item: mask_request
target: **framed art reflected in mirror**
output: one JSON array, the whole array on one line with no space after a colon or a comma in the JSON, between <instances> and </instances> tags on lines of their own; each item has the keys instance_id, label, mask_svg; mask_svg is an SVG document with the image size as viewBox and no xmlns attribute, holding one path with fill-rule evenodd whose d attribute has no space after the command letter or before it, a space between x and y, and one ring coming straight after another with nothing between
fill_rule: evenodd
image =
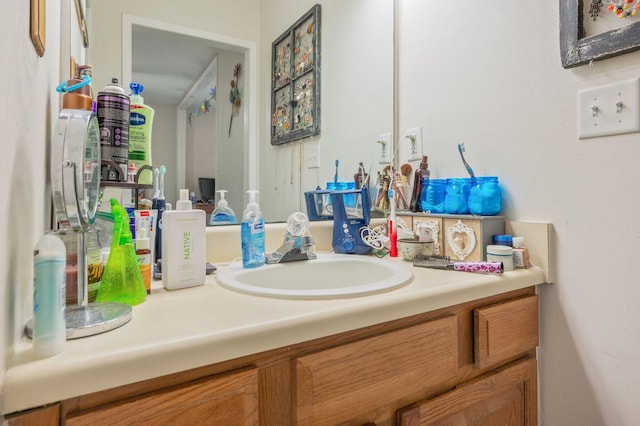
<instances>
[{"instance_id":1,"label":"framed art reflected in mirror","mask_svg":"<svg viewBox=\"0 0 640 426\"><path fill-rule=\"evenodd\" d=\"M271 135L271 145L277 145L315 135L320 134L320 5L316 4L285 32L272 43Z\"/></svg>"},{"instance_id":2,"label":"framed art reflected in mirror","mask_svg":"<svg viewBox=\"0 0 640 426\"><path fill-rule=\"evenodd\" d=\"M560 18L560 44L562 67L570 68L627 53L640 49L640 13L634 13L634 8L637 1L628 2L624 0L607 1L597 0L559 0ZM589 20L600 21L604 17L615 23L605 30L594 32L590 34L587 30Z\"/></svg>"}]
</instances>

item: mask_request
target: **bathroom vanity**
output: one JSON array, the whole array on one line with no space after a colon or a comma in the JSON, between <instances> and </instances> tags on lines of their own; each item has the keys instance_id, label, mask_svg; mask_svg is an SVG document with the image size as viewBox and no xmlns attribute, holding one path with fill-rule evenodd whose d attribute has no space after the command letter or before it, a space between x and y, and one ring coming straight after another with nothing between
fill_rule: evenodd
<instances>
[{"instance_id":1,"label":"bathroom vanity","mask_svg":"<svg viewBox=\"0 0 640 426\"><path fill-rule=\"evenodd\" d=\"M500 276L413 268L414 280L400 289L370 296L329 300L286 300L240 294L219 286L210 275L205 285L171 292L156 287L144 303L134 307L132 322L102 335L69 341L63 354L41 360L32 359L30 340L20 342L14 362L7 371L4 388L4 415L10 425L37 424L216 424L271 425L341 424L416 425L452 419L458 423L485 420L487 424L537 424L537 387L536 348L538 344L538 301L535 288L546 281L542 268L512 271ZM404 262L400 259L384 258L379 262Z\"/></svg>"}]
</instances>

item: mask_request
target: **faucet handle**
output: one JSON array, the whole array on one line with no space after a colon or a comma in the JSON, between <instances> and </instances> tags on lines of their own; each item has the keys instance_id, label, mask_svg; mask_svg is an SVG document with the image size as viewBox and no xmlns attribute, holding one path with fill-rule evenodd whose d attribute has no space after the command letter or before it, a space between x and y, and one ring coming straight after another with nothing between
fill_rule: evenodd
<instances>
[{"instance_id":1,"label":"faucet handle","mask_svg":"<svg viewBox=\"0 0 640 426\"><path fill-rule=\"evenodd\" d=\"M291 236L298 237L305 235L309 229L309 220L307 216L302 212L295 212L290 215L287 219L287 231Z\"/></svg>"}]
</instances>

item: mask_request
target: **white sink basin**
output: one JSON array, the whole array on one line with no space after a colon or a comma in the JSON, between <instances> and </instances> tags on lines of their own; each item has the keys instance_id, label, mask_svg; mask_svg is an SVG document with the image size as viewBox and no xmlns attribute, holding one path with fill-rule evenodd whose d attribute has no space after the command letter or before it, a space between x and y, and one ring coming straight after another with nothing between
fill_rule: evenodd
<instances>
[{"instance_id":1,"label":"white sink basin","mask_svg":"<svg viewBox=\"0 0 640 426\"><path fill-rule=\"evenodd\" d=\"M331 254L318 254L318 259L269 265L253 269L243 269L241 262L235 262L218 270L216 280L223 287L243 293L277 298L300 299L328 299L358 297L388 291L408 284L413 278L412 270L404 264L386 259L380 259L370 256Z\"/></svg>"}]
</instances>

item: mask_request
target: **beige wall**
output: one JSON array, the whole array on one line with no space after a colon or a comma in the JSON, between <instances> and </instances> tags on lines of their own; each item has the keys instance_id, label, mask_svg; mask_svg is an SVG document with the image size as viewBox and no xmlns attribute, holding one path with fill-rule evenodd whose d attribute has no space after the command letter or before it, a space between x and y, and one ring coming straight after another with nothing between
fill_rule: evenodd
<instances>
[{"instance_id":1,"label":"beige wall","mask_svg":"<svg viewBox=\"0 0 640 426\"><path fill-rule=\"evenodd\" d=\"M297 211L307 212L303 192L315 189L317 185L325 186L327 181L332 180L335 173L335 159L339 160L340 180L352 180L360 161L367 167L373 164L373 173L382 168L377 162L378 134L393 132L393 2L389 0L308 0L292 2L288 0L261 0L261 37L264 41L260 50L261 72L259 80L261 98L259 140L261 206L266 220L285 220L290 213ZM271 73L271 43L316 3L321 4L321 135L273 147L270 143ZM309 149L317 146L320 150L320 169L308 169L306 162Z\"/></svg>"},{"instance_id":2,"label":"beige wall","mask_svg":"<svg viewBox=\"0 0 640 426\"><path fill-rule=\"evenodd\" d=\"M49 141L59 111L60 99L54 88L69 74L68 61L60 62L61 52L68 58L69 52L69 3L64 0L51 0L47 2L46 39L46 51L42 58L38 57L29 37L29 2L7 2L0 17L0 25L3 35L0 39L0 50L4 57L0 72L2 95L0 102L0 121L3 131L2 155L3 165L0 169L0 263L0 311L2 315L0 330L0 354L2 361L0 371L0 387L4 380L5 370L12 356L14 343L21 338L24 325L32 315L33 249L37 240L49 226L51 201L50 190L47 184ZM0 405L2 401L2 390L0 390ZM61 39L61 33L67 35Z\"/></svg>"},{"instance_id":3,"label":"beige wall","mask_svg":"<svg viewBox=\"0 0 640 426\"><path fill-rule=\"evenodd\" d=\"M638 423L640 386L640 288L638 274L640 259L636 246L640 235L640 191L637 162L640 155L639 134L582 140L576 139L576 90L640 76L640 53L634 53L565 71L560 63L558 7L525 7L519 2L501 2L499 10L481 2L468 2L453 15L424 1L400 0L399 29L399 130L423 125L424 147L429 156L432 177L462 176L466 173L455 146L464 140L467 159L477 174L497 174L505 188L505 212L511 220L544 220L553 223L558 282L538 289L541 299L540 391L541 397L540 423L550 425L630 425Z\"/></svg>"}]
</instances>

